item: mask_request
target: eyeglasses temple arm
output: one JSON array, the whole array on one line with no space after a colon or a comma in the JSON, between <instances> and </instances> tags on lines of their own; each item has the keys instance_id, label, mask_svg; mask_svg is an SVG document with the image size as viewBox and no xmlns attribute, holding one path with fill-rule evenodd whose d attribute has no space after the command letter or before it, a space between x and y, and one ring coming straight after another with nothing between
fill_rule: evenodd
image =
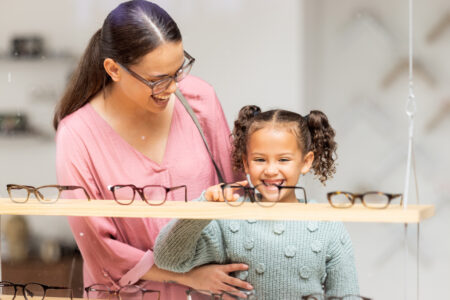
<instances>
[{"instance_id":1,"label":"eyeglasses temple arm","mask_svg":"<svg viewBox=\"0 0 450 300\"><path fill-rule=\"evenodd\" d=\"M62 186L63 189L67 190L71 190L82 189L85 194L86 197L89 202L91 200L89 195L84 187L80 186Z\"/></svg>"},{"instance_id":2,"label":"eyeglasses temple arm","mask_svg":"<svg viewBox=\"0 0 450 300\"><path fill-rule=\"evenodd\" d=\"M181 185L179 186L168 188L168 191L176 190L177 189L184 188L185 192L185 202L189 202L187 200L187 186L185 185Z\"/></svg>"}]
</instances>

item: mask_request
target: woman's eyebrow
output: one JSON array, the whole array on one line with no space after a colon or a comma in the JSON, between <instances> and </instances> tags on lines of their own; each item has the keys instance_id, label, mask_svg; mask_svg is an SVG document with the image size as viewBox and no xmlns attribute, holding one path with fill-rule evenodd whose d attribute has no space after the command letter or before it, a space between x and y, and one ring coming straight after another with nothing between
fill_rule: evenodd
<instances>
[{"instance_id":1,"label":"woman's eyebrow","mask_svg":"<svg viewBox=\"0 0 450 300\"><path fill-rule=\"evenodd\" d=\"M169 74L162 74L158 75L146 74L148 77L161 78L162 78L170 76ZM185 61L184 59L181 65L174 73L175 74L182 68L185 62Z\"/></svg>"}]
</instances>

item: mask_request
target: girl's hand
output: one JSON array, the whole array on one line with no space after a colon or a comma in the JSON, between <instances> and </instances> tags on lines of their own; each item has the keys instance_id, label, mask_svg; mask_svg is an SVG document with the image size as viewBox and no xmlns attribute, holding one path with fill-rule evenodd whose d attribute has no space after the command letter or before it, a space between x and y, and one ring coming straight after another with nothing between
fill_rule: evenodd
<instances>
[{"instance_id":1,"label":"girl's hand","mask_svg":"<svg viewBox=\"0 0 450 300\"><path fill-rule=\"evenodd\" d=\"M211 201L217 201L222 202L226 200L224 199L225 197L227 201L236 201L239 197L239 195L233 193L233 189L228 189L224 190L222 189L223 183L209 187L206 191L204 197L205 195L206 200ZM243 181L239 181L234 184L239 185L246 186L248 183L247 179Z\"/></svg>"},{"instance_id":2,"label":"girl's hand","mask_svg":"<svg viewBox=\"0 0 450 300\"><path fill-rule=\"evenodd\" d=\"M224 291L236 293L241 297L245 298L245 294L239 293L237 288L252 290L253 288L250 284L237 278L230 276L229 273L237 271L243 271L248 269L248 265L236 263L234 264L228 264L224 265L212 264L199 266L184 274L186 275L184 284L189 286L194 289L208 291L219 294Z\"/></svg>"}]
</instances>

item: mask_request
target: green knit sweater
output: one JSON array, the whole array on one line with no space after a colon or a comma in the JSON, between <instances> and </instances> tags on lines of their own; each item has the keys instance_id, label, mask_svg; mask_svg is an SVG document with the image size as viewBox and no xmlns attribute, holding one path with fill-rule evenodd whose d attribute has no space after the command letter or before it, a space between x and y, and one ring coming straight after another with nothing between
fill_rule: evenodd
<instances>
[{"instance_id":1,"label":"green knit sweater","mask_svg":"<svg viewBox=\"0 0 450 300\"><path fill-rule=\"evenodd\" d=\"M302 295L324 292L328 295L339 296L347 294L359 294L358 282L350 236L341 222L291 221L222 220L182 220L173 220L165 226L158 236L154 250L154 260L158 267L175 272L184 273L197 266L212 263L246 263L249 267L248 271L237 272L235 276L252 284L259 300L286 299L300 299Z\"/></svg>"}]
</instances>

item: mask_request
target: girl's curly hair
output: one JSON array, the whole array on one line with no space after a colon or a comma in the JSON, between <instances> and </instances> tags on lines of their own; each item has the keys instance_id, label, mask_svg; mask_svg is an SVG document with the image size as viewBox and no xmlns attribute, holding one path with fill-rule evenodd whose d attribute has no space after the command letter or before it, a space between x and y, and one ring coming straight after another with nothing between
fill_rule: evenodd
<instances>
[{"instance_id":1,"label":"girl's curly hair","mask_svg":"<svg viewBox=\"0 0 450 300\"><path fill-rule=\"evenodd\" d=\"M321 111L314 110L304 117L294 112L283 110L270 110L263 113L258 106L252 105L242 107L234 123L232 153L233 168L237 171L244 171L243 159L247 158L247 146L249 137L256 131L267 126L277 126L284 127L292 131L296 135L298 144L301 150L304 155L310 151L314 152L314 160L312 164L312 168L314 173L324 185L326 180L332 177L336 170L335 165L337 144L334 139L335 135L335 131L329 124L327 116Z\"/></svg>"}]
</instances>

